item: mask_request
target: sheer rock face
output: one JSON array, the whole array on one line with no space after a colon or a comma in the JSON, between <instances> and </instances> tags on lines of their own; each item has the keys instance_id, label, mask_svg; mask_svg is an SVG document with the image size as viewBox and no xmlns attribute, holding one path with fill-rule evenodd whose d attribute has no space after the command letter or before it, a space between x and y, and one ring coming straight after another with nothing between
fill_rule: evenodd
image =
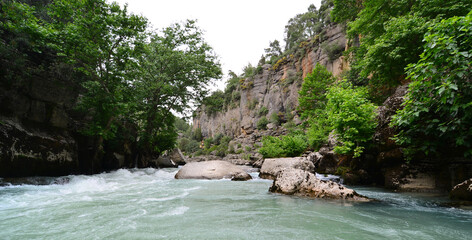
<instances>
[{"instance_id":1,"label":"sheer rock face","mask_svg":"<svg viewBox=\"0 0 472 240\"><path fill-rule=\"evenodd\" d=\"M250 78L244 79L242 85L240 92L240 98L235 107L230 107L221 112L210 115L204 112L204 107L197 109L193 124L194 128L201 128L202 134L207 137L220 133L230 136L235 137L242 135L249 135L256 131L257 122L261 118L265 116L268 120L273 113L286 112L294 111L298 105L298 92L301 86L302 80L307 74L312 72L317 63L323 65L336 76L349 67L346 60L342 56L334 60L330 60L326 51L321 46L321 42L306 51L304 55L299 59L289 59L276 68L268 64L262 65L262 72ZM337 45L344 47L347 41L342 27L334 25L326 29L326 34L322 43L328 45ZM260 115L258 110L263 107L267 108L268 112L264 115ZM294 122L301 123L297 120L298 116L294 115Z\"/></svg>"},{"instance_id":2,"label":"sheer rock face","mask_svg":"<svg viewBox=\"0 0 472 240\"><path fill-rule=\"evenodd\" d=\"M112 150L110 146L105 146L104 153L100 158L94 159L92 150L94 146L94 139L83 135L78 130L82 128L87 121L86 117L74 110L79 94L83 91L80 85L81 77L76 76L70 67L51 64L51 68L55 71L41 71L27 77L18 77L15 82L0 81L0 177L54 176L82 173L95 173L125 167L134 167L133 145L128 142L123 142ZM41 59L41 61L47 62L52 59Z\"/></svg>"},{"instance_id":3,"label":"sheer rock face","mask_svg":"<svg viewBox=\"0 0 472 240\"><path fill-rule=\"evenodd\" d=\"M77 147L77 143L73 137L66 131L57 131L28 128L13 120L2 119L0 126L0 177L18 177L40 175L47 175L51 176L66 175L78 170L79 166Z\"/></svg>"},{"instance_id":4,"label":"sheer rock face","mask_svg":"<svg viewBox=\"0 0 472 240\"><path fill-rule=\"evenodd\" d=\"M314 166L312 162L303 157L298 157L294 158L273 158L265 159L261 167L259 177L267 179L275 179L278 174L282 171L286 169L298 169L310 172L314 172Z\"/></svg>"},{"instance_id":5,"label":"sheer rock face","mask_svg":"<svg viewBox=\"0 0 472 240\"><path fill-rule=\"evenodd\" d=\"M191 162L186 164L179 170L175 176L176 179L231 179L235 181L243 181L247 180L252 179L250 175L242 168L229 162L217 160L215 161Z\"/></svg>"},{"instance_id":6,"label":"sheer rock face","mask_svg":"<svg viewBox=\"0 0 472 240\"><path fill-rule=\"evenodd\" d=\"M461 183L456 185L451 191L450 194L450 198L455 200L459 200L472 201L472 178L469 179Z\"/></svg>"},{"instance_id":7,"label":"sheer rock face","mask_svg":"<svg viewBox=\"0 0 472 240\"><path fill-rule=\"evenodd\" d=\"M318 179L314 174L300 169L286 169L280 172L277 176L269 190L275 193L279 193L304 197L317 198L351 200L349 201L366 202L371 201L370 199L359 194L353 190L331 181L326 181Z\"/></svg>"}]
</instances>

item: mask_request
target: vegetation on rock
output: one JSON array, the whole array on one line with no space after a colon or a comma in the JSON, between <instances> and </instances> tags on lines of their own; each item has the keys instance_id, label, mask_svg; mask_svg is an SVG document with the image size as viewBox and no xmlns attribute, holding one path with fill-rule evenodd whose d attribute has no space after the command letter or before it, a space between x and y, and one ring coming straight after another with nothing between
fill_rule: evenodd
<instances>
[{"instance_id":1,"label":"vegetation on rock","mask_svg":"<svg viewBox=\"0 0 472 240\"><path fill-rule=\"evenodd\" d=\"M113 140L121 137L121 131L126 131L132 124L136 136L127 135L136 141L144 155L157 155L166 150L174 147L177 137L174 124L174 113L185 113L190 102L201 99L206 93L206 88L211 80L221 76L220 66L211 48L203 39L201 30L196 26L195 21L189 21L179 24L174 24L160 32L154 32L148 29L146 18L128 13L126 7L122 8L116 3L110 4L103 0L77 1L59 1L44 1L44 4L34 4L29 1L2 1L0 16L1 21L0 30L2 41L0 52L2 83L18 84L22 76L32 76L39 71L46 72L53 76L60 69L67 69L76 84L82 86L83 92L77 104L77 110L81 111L89 120L80 130L83 134L95 137L96 157L102 154L104 142Z\"/></svg>"}]
</instances>

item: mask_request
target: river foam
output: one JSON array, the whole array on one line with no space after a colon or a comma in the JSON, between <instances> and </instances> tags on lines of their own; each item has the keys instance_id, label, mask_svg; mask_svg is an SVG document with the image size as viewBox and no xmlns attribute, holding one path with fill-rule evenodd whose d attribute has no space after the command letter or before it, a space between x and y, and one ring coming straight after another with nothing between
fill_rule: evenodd
<instances>
[{"instance_id":1,"label":"river foam","mask_svg":"<svg viewBox=\"0 0 472 240\"><path fill-rule=\"evenodd\" d=\"M122 169L117 171L89 176L82 175L68 176L69 182L65 184L41 185L20 185L0 187L0 239L267 239L466 239L472 235L472 212L451 208L441 207L442 198L412 194L400 194L369 187L355 188L359 193L380 201L362 204L322 200L314 200L268 193L272 181L257 178L257 173L252 173L254 180L243 182L237 182L226 180L175 180L174 176L178 169L149 169Z\"/></svg>"}]
</instances>

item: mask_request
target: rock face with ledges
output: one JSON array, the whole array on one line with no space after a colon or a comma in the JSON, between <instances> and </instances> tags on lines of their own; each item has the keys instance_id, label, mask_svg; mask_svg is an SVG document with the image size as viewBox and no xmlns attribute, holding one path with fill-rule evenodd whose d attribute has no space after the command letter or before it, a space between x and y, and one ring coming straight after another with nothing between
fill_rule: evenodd
<instances>
[{"instance_id":1,"label":"rock face with ledges","mask_svg":"<svg viewBox=\"0 0 472 240\"><path fill-rule=\"evenodd\" d=\"M342 56L333 60L328 58L328 54L322 46L327 45L337 45L340 47L345 47L347 41L342 27L337 25L332 25L327 28L322 40L310 48L299 58L293 57L288 59L278 66L267 64L261 66L262 71L254 76L242 80L240 92L240 98L236 105L225 110L211 115L208 114L201 108L196 111L196 116L193 121L194 128L201 128L203 136L209 137L219 133L234 137L251 133L256 130L258 120L263 117L269 118L274 113L282 113L294 111L298 105L298 92L301 86L302 80L318 63L324 66L336 76L340 75L342 71L349 68L347 61ZM268 112L263 116L259 115L259 110L263 107L267 108ZM294 120L299 118L295 115Z\"/></svg>"},{"instance_id":2,"label":"rock face with ledges","mask_svg":"<svg viewBox=\"0 0 472 240\"><path fill-rule=\"evenodd\" d=\"M349 201L366 202L371 201L370 199L359 194L353 190L345 187L333 181L326 181L318 179L314 174L300 169L292 169L286 169L280 172L277 176L269 190L275 193L279 193L304 197L317 198L351 200Z\"/></svg>"}]
</instances>

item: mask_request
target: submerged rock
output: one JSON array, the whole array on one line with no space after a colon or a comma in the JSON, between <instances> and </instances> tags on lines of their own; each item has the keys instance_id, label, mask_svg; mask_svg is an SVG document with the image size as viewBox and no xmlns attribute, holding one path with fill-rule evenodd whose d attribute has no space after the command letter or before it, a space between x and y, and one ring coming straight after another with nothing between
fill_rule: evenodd
<instances>
[{"instance_id":1,"label":"submerged rock","mask_svg":"<svg viewBox=\"0 0 472 240\"><path fill-rule=\"evenodd\" d=\"M370 199L359 194L353 190L331 181L326 181L318 179L315 175L307 171L291 168L293 169L286 169L280 172L277 176L269 190L271 192L314 198L339 199L363 202L371 201Z\"/></svg>"},{"instance_id":2,"label":"submerged rock","mask_svg":"<svg viewBox=\"0 0 472 240\"><path fill-rule=\"evenodd\" d=\"M224 161L219 160L215 160L215 161L195 162L188 163L179 170L175 176L176 179L220 179L229 178L233 180L242 181L252 179L250 175L240 167L231 163Z\"/></svg>"},{"instance_id":3,"label":"submerged rock","mask_svg":"<svg viewBox=\"0 0 472 240\"><path fill-rule=\"evenodd\" d=\"M296 157L294 158L271 158L265 159L261 167L259 177L267 179L274 179L282 170L287 169L299 169L304 170L310 172L314 172L314 167L313 163L305 158L301 157Z\"/></svg>"},{"instance_id":4,"label":"submerged rock","mask_svg":"<svg viewBox=\"0 0 472 240\"><path fill-rule=\"evenodd\" d=\"M461 183L456 185L451 191L450 194L450 198L456 200L461 200L472 201L472 178L469 179Z\"/></svg>"}]
</instances>

